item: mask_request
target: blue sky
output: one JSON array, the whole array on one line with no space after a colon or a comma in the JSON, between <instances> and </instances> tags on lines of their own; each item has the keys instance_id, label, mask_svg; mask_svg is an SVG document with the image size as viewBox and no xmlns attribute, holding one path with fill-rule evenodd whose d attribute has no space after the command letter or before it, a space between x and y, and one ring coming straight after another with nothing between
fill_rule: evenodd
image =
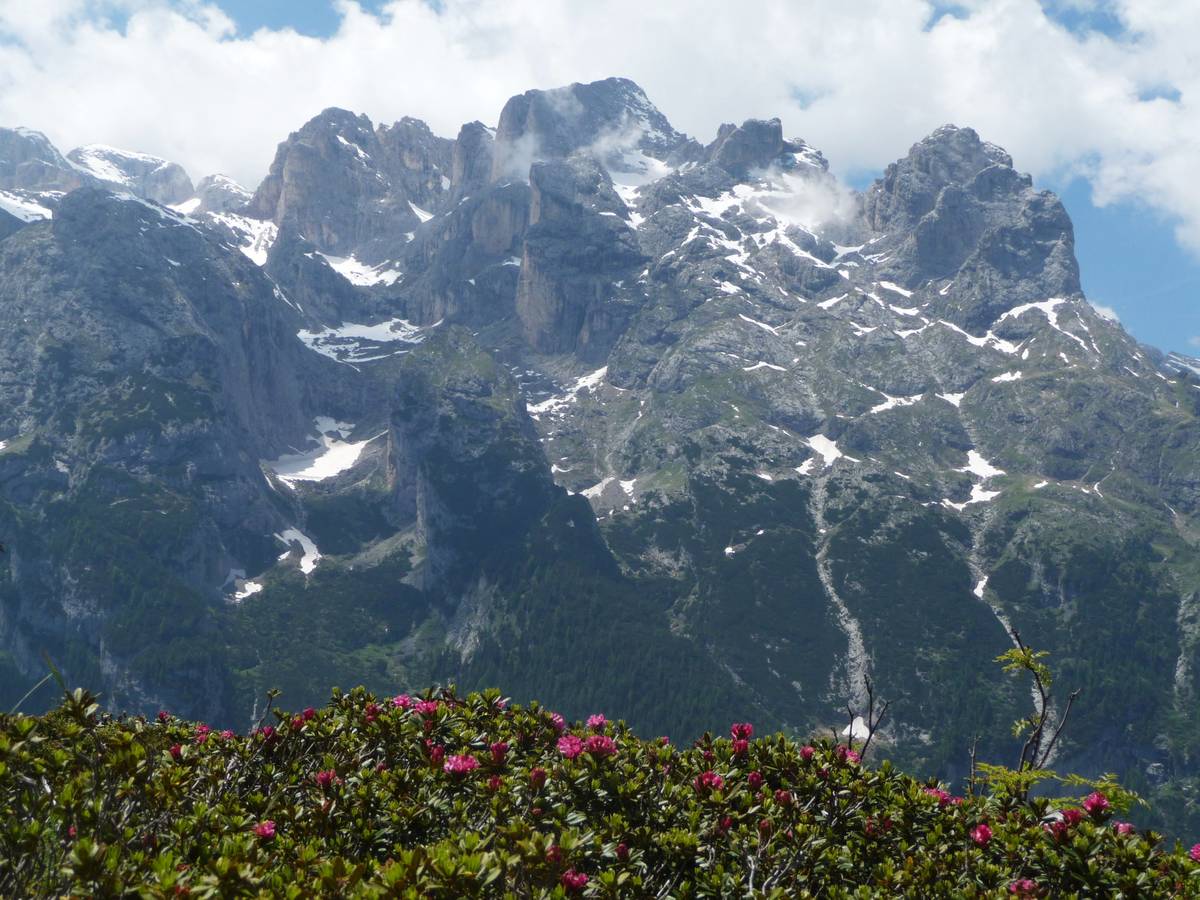
<instances>
[{"instance_id":1,"label":"blue sky","mask_svg":"<svg viewBox=\"0 0 1200 900\"><path fill-rule=\"evenodd\" d=\"M288 27L307 35L320 37L327 36L335 31L340 20L331 0L221 0L217 4L233 18L241 32L249 33L261 28L277 29ZM383 0L363 0L360 5L365 9L373 11L383 6Z\"/></svg>"},{"instance_id":2,"label":"blue sky","mask_svg":"<svg viewBox=\"0 0 1200 900\"><path fill-rule=\"evenodd\" d=\"M917 140L946 122L970 126L1011 153L1017 167L1062 197L1074 222L1084 287L1092 302L1112 308L1135 337L1162 349L1200 353L1200 55L1194 51L1200 16L1198 0L873 0L738 0L337 0L0 0L0 124L41 128L64 150L92 141L139 150L181 162L194 177L222 171L253 187L265 173L278 142L321 109L336 104L386 123L413 114L447 137L472 118L494 122L505 99L524 90L624 74L639 83L675 126L706 142L722 122L779 115L788 133L808 140L859 188ZM210 13L215 6L234 22L234 30Z\"/></svg>"}]
</instances>

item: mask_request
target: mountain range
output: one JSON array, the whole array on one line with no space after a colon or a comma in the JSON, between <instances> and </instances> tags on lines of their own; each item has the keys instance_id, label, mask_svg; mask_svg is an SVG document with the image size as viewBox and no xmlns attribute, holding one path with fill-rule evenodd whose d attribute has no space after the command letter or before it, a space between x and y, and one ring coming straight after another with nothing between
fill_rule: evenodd
<instances>
[{"instance_id":1,"label":"mountain range","mask_svg":"<svg viewBox=\"0 0 1200 900\"><path fill-rule=\"evenodd\" d=\"M618 78L513 96L493 127L473 121L448 140L410 117L388 125L329 108L282 141L266 177L253 192L218 174L194 184L178 164L97 144L62 154L38 131L0 128L0 540L0 702L14 704L45 672L44 654L119 710L181 714L244 727L273 686L295 707L324 698L333 684L388 690L448 681L539 697L573 714L619 707L639 729L690 736L739 716L799 734L842 729L873 691L893 704L881 738L890 756L948 779L963 777L976 736L981 759L1015 754L1009 723L1032 709L1025 685L1005 681L992 662L1018 629L1027 643L1049 651L1062 689L1082 689L1057 765L1089 773L1116 771L1178 829L1200 822L1200 529L1200 361L1142 346L1083 296L1066 209L969 127L944 126L917 143L863 193L843 188L820 152L770 119L724 125L707 145L677 131L634 82Z\"/></svg>"}]
</instances>

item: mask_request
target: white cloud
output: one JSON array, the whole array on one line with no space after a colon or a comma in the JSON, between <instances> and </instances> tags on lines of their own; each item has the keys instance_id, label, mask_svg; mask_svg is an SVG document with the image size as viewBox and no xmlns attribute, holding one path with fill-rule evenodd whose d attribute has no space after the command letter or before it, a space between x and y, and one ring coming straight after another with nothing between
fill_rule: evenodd
<instances>
[{"instance_id":1,"label":"white cloud","mask_svg":"<svg viewBox=\"0 0 1200 900\"><path fill-rule=\"evenodd\" d=\"M944 121L970 125L1012 153L1018 166L1039 177L1076 172L1091 179L1098 203L1135 198L1173 217L1183 243L1200 252L1200 60L1192 48L1200 27L1200 5L1189 0L1056 0L1048 6L1086 13L1103 9L1126 27L1120 38L1062 28L1036 0L967 0L939 19L927 0L862 0L848 5L811 0L657 0L442 0L440 13L419 0L392 1L377 18L349 0L337 0L342 22L336 34L320 40L283 29L238 36L228 18L200 0L0 0L0 122L44 129L63 150L91 141L129 147L179 160L195 176L223 170L252 185L263 175L278 142L323 107L338 104L386 122L407 114L425 118L437 132L450 135L471 118L493 123L505 99L520 91L619 74L636 79L676 126L707 142L720 122L779 115L787 131L823 150L837 172L879 169ZM123 29L104 23L113 12L129 17Z\"/></svg>"},{"instance_id":2,"label":"white cloud","mask_svg":"<svg viewBox=\"0 0 1200 900\"><path fill-rule=\"evenodd\" d=\"M1093 301L1091 304L1096 313L1103 318L1113 322L1119 322L1120 320L1116 310L1110 306L1097 303Z\"/></svg>"}]
</instances>

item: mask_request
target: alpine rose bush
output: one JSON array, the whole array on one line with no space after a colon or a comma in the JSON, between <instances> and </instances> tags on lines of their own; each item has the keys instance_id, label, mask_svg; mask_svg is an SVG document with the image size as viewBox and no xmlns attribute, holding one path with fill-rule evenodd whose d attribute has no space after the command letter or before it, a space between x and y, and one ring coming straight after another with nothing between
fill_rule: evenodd
<instances>
[{"instance_id":1,"label":"alpine rose bush","mask_svg":"<svg viewBox=\"0 0 1200 900\"><path fill-rule=\"evenodd\" d=\"M1200 847L1160 847L1158 836L1108 818L1123 807L1116 792L1096 792L1060 811L1047 799L1020 800L1010 793L961 797L900 773L889 764L864 765L850 746L817 741L804 745L736 723L725 738L706 736L692 746L640 740L619 720L568 722L537 705L503 703L497 690L461 697L449 691L377 699L359 688L299 714L274 710L246 737L166 716L150 719L106 716L91 696L79 690L46 716L0 715L0 896L254 897L258 896L457 897L836 896L928 897L1200 897Z\"/></svg>"}]
</instances>

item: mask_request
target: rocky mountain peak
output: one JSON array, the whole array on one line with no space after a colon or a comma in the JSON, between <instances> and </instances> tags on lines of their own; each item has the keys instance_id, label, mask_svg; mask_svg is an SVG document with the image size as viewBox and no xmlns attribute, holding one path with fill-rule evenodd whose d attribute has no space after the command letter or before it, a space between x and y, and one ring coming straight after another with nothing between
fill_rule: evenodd
<instances>
[{"instance_id":1,"label":"rocky mountain peak","mask_svg":"<svg viewBox=\"0 0 1200 900\"><path fill-rule=\"evenodd\" d=\"M0 190L64 191L74 189L84 183L85 178L74 169L43 133L29 129L19 128L0 128Z\"/></svg>"},{"instance_id":2,"label":"rocky mountain peak","mask_svg":"<svg viewBox=\"0 0 1200 900\"><path fill-rule=\"evenodd\" d=\"M202 178L196 186L195 193L196 204L186 212L205 212L222 213L241 208L251 201L253 194L240 184L228 176L221 174L214 174Z\"/></svg>"},{"instance_id":3,"label":"rocky mountain peak","mask_svg":"<svg viewBox=\"0 0 1200 900\"><path fill-rule=\"evenodd\" d=\"M74 149L67 154L67 159L76 167L99 182L116 190L124 190L153 201L165 204L181 203L194 195L192 182L184 169L177 164L158 157L99 144L91 144Z\"/></svg>"},{"instance_id":4,"label":"rocky mountain peak","mask_svg":"<svg viewBox=\"0 0 1200 900\"><path fill-rule=\"evenodd\" d=\"M419 224L428 219L449 194L453 142L433 135L425 123L410 117L376 130L367 116L329 107L280 144L268 174L247 207L248 215L273 221L278 228L291 228L323 253L374 265L397 258Z\"/></svg>"},{"instance_id":5,"label":"rocky mountain peak","mask_svg":"<svg viewBox=\"0 0 1200 900\"><path fill-rule=\"evenodd\" d=\"M451 196L457 200L486 185L490 179L494 157L494 131L477 120L462 126L454 143L451 167Z\"/></svg>"},{"instance_id":6,"label":"rocky mountain peak","mask_svg":"<svg viewBox=\"0 0 1200 900\"><path fill-rule=\"evenodd\" d=\"M944 125L914 145L905 157L888 166L883 176L868 192L866 199L867 214L870 225L877 230L910 227L933 208L941 191L950 186L964 188L986 170L999 169L1011 174L1013 160L1007 153L995 145L982 141L973 129ZM1014 188L1030 187L1027 176L1010 182ZM989 182L995 184L1001 175L997 174Z\"/></svg>"},{"instance_id":7,"label":"rocky mountain peak","mask_svg":"<svg viewBox=\"0 0 1200 900\"><path fill-rule=\"evenodd\" d=\"M496 135L496 151L492 175L495 180L525 177L530 163L536 159L563 158L578 150L591 147L602 153L625 147L634 148L662 160L686 140L651 102L637 84L625 78L610 78L586 84L577 83L551 90L531 90L510 99L502 110Z\"/></svg>"},{"instance_id":8,"label":"rocky mountain peak","mask_svg":"<svg viewBox=\"0 0 1200 900\"><path fill-rule=\"evenodd\" d=\"M786 150L782 132L782 123L777 117L769 120L751 119L746 121L739 127L729 123L722 125L714 142L706 148L706 159L716 163L736 177L743 177L752 170L766 168Z\"/></svg>"}]
</instances>

